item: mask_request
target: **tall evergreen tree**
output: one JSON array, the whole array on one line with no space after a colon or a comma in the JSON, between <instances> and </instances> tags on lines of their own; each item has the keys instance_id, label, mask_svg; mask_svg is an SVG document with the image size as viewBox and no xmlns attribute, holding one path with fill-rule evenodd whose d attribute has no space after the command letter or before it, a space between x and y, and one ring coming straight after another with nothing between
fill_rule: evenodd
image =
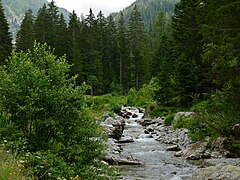
<instances>
[{"instance_id":1,"label":"tall evergreen tree","mask_svg":"<svg viewBox=\"0 0 240 180\"><path fill-rule=\"evenodd\" d=\"M85 20L84 18L82 41L82 49L83 55L82 53L83 58L84 72L85 80L90 84L91 88L91 95L96 94L100 94L102 91L103 76L102 63L102 52L98 43L99 41L100 35L97 30L97 21L91 9L90 8L89 14Z\"/></svg>"},{"instance_id":2,"label":"tall evergreen tree","mask_svg":"<svg viewBox=\"0 0 240 180\"><path fill-rule=\"evenodd\" d=\"M38 11L36 19L34 24L34 28L36 40L40 42L41 43L47 42L47 38L48 28L46 23L48 20L47 7L45 3Z\"/></svg>"},{"instance_id":3,"label":"tall evergreen tree","mask_svg":"<svg viewBox=\"0 0 240 180\"><path fill-rule=\"evenodd\" d=\"M0 65L4 64L5 63L5 59L10 55L12 48L12 39L11 35L9 31L9 25L5 16L4 11L1 0L0 1Z\"/></svg>"},{"instance_id":4,"label":"tall evergreen tree","mask_svg":"<svg viewBox=\"0 0 240 180\"><path fill-rule=\"evenodd\" d=\"M127 66L129 58L129 55L130 53L128 49L128 41L127 34L128 36L126 24L123 13L121 10L121 16L118 23L117 36L117 41L118 55L119 63L116 64L120 65L118 67L119 70L117 71L116 69L116 72L119 72L119 82L123 88L125 94L129 88L128 85L128 75L127 70L128 66Z\"/></svg>"},{"instance_id":5,"label":"tall evergreen tree","mask_svg":"<svg viewBox=\"0 0 240 180\"><path fill-rule=\"evenodd\" d=\"M202 82L206 79L205 74L205 66L203 62L201 57L203 45L203 38L200 33L200 30L203 24L204 14L201 7L201 0L181 0L177 5L176 3L173 19L173 27L174 49L174 55L176 60L175 65L175 81L177 89L175 89L177 98L177 104L187 106L192 104L196 99L201 94L205 93L205 86Z\"/></svg>"},{"instance_id":6,"label":"tall evergreen tree","mask_svg":"<svg viewBox=\"0 0 240 180\"><path fill-rule=\"evenodd\" d=\"M116 67L118 66L118 62L116 59L116 47L117 49L116 40L116 28L115 23L112 16L110 15L107 19L107 25L105 31L105 36L103 54L103 58L102 65L103 63L104 83L104 88L106 92L109 92L110 85L113 83L115 84L119 83L117 78Z\"/></svg>"},{"instance_id":7,"label":"tall evergreen tree","mask_svg":"<svg viewBox=\"0 0 240 180\"><path fill-rule=\"evenodd\" d=\"M78 80L78 83L83 81L83 67L81 51L81 39L82 25L78 19L77 14L73 11L72 15L71 13L70 15L70 19L68 29L68 35L67 45L68 43L67 58L69 63L72 64L71 70L71 74L73 75L77 75L79 76L77 80Z\"/></svg>"},{"instance_id":8,"label":"tall evergreen tree","mask_svg":"<svg viewBox=\"0 0 240 180\"><path fill-rule=\"evenodd\" d=\"M131 14L129 24L129 31L128 35L129 39L129 46L130 52L129 56L130 60L128 65L130 68L128 74L131 78L132 83L131 86L137 88L135 89L139 89L142 85L148 81L149 77L149 64L147 56L147 39L146 35L144 31L144 26L143 22L141 18L141 15L137 7L138 6L135 6Z\"/></svg>"},{"instance_id":9,"label":"tall evergreen tree","mask_svg":"<svg viewBox=\"0 0 240 180\"><path fill-rule=\"evenodd\" d=\"M30 48L30 51L33 47L34 41L35 40L34 29L33 18L32 11L30 8L26 14L25 12L25 16L22 22L21 27L17 34L16 41L16 48L17 50L21 50L25 52L27 52Z\"/></svg>"},{"instance_id":10,"label":"tall evergreen tree","mask_svg":"<svg viewBox=\"0 0 240 180\"><path fill-rule=\"evenodd\" d=\"M60 56L61 56L67 53L67 49L68 51L69 46L66 45L66 43L68 39L68 29L67 24L65 20L64 16L61 12L60 17L60 18L56 28L56 38L55 49L55 53Z\"/></svg>"},{"instance_id":11,"label":"tall evergreen tree","mask_svg":"<svg viewBox=\"0 0 240 180\"><path fill-rule=\"evenodd\" d=\"M63 33L66 33L67 29L67 26L63 17L64 16L59 13L59 8L58 8L53 0L47 5L44 4L42 8L39 9L34 25L35 29L35 32L36 40L42 43L46 42L50 46L55 49L55 54L59 55L60 56L64 54L66 50L64 46L62 46L62 42L63 42L67 41L64 38Z\"/></svg>"}]
</instances>

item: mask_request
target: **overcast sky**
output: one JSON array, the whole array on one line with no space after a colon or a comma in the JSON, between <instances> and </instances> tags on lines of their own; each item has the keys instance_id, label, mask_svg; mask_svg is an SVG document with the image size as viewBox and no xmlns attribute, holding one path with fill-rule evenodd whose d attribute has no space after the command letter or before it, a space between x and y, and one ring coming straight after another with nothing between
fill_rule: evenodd
<instances>
[{"instance_id":1,"label":"overcast sky","mask_svg":"<svg viewBox=\"0 0 240 180\"><path fill-rule=\"evenodd\" d=\"M105 16L106 16L113 12L117 12L130 5L136 0L54 0L56 3L58 7L62 7L66 9L70 12L72 12L74 9L78 16L80 16L82 12L85 16L86 15L89 13L89 10L91 7L95 15L96 15L101 9ZM49 2L52 0L48 0Z\"/></svg>"}]
</instances>

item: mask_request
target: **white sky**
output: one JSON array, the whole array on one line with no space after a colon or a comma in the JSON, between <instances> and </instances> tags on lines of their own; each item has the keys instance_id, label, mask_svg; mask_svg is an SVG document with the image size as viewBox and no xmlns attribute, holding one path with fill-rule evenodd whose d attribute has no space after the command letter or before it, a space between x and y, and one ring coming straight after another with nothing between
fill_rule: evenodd
<instances>
[{"instance_id":1,"label":"white sky","mask_svg":"<svg viewBox=\"0 0 240 180\"><path fill-rule=\"evenodd\" d=\"M89 10L91 7L95 15L101 10L105 16L109 15L109 13L116 12L117 12L130 5L136 0L53 0L55 1L57 6L60 7L62 7L66 9L70 12L72 12L74 9L78 16L80 16L82 12L84 15L88 15L89 14ZM48 0L49 2L52 0Z\"/></svg>"}]
</instances>

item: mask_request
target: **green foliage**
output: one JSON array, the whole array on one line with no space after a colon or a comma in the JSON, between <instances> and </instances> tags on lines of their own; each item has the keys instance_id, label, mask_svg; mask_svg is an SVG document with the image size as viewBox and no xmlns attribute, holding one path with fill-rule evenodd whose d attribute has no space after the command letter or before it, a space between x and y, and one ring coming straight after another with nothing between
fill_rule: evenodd
<instances>
[{"instance_id":1,"label":"green foliage","mask_svg":"<svg viewBox=\"0 0 240 180\"><path fill-rule=\"evenodd\" d=\"M4 11L1 0L0 3L0 53L0 65L3 65L5 63L5 59L7 59L11 52L12 48L12 39L11 35L9 31L9 25L5 16Z\"/></svg>"},{"instance_id":2,"label":"green foliage","mask_svg":"<svg viewBox=\"0 0 240 180\"><path fill-rule=\"evenodd\" d=\"M176 113L173 113L169 114L165 117L164 124L164 125L169 126L171 126Z\"/></svg>"},{"instance_id":3,"label":"green foliage","mask_svg":"<svg viewBox=\"0 0 240 180\"><path fill-rule=\"evenodd\" d=\"M158 88L158 86L156 82L156 79L153 78L149 83L150 84L144 84L140 90L138 91L134 88L130 89L130 90L127 97L127 105L131 106L142 107L149 107L154 105L155 103L154 99L153 99L155 95L155 92Z\"/></svg>"},{"instance_id":4,"label":"green foliage","mask_svg":"<svg viewBox=\"0 0 240 180\"><path fill-rule=\"evenodd\" d=\"M27 13L25 13L25 16L22 22L21 27L17 34L16 43L16 49L19 51L23 50L22 51L26 52L30 49L32 49L34 43L35 37L34 33L33 18L32 11L30 10L29 9Z\"/></svg>"},{"instance_id":5,"label":"green foliage","mask_svg":"<svg viewBox=\"0 0 240 180\"><path fill-rule=\"evenodd\" d=\"M1 146L0 151L0 179L4 180L7 179L15 180L24 179L34 179L32 178L26 178L26 174L27 175L24 169L25 168L22 160L20 160L14 157L14 155L9 151L5 151Z\"/></svg>"},{"instance_id":6,"label":"green foliage","mask_svg":"<svg viewBox=\"0 0 240 180\"><path fill-rule=\"evenodd\" d=\"M97 159L101 158L103 146L100 140L98 140L98 127L94 120L89 115L86 109L85 98L86 85L76 86L75 77L68 78L69 66L66 62L65 57L57 58L46 45L41 45L36 43L32 51L25 53L21 52L19 53L13 52L12 56L0 73L0 96L3 97L0 101L1 107L1 117L0 121L1 127L1 137L16 143L16 147L21 150L27 149L33 156L30 156L29 164L32 174L45 179L49 179L48 175L49 173L55 176L63 174L65 178L69 178L73 175L85 176L86 167L94 166ZM44 161L38 161L34 157L38 154ZM17 132L10 136L6 131ZM98 173L93 176L97 177Z\"/></svg>"},{"instance_id":7,"label":"green foliage","mask_svg":"<svg viewBox=\"0 0 240 180\"><path fill-rule=\"evenodd\" d=\"M121 109L122 106L126 105L127 98L124 96L117 96L110 94L106 94L108 95L97 96L93 97L91 96L87 98L87 106L88 106L91 113L94 117L100 117L106 112L110 115L114 113L119 113Z\"/></svg>"}]
</instances>

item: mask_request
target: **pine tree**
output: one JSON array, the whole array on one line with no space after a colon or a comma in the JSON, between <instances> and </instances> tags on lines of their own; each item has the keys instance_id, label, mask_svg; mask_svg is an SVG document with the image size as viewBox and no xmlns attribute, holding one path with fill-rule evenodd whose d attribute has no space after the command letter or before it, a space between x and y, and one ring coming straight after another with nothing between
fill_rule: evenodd
<instances>
[{"instance_id":1,"label":"pine tree","mask_svg":"<svg viewBox=\"0 0 240 180\"><path fill-rule=\"evenodd\" d=\"M90 8L89 14L85 20L84 18L83 26L82 45L81 44L83 55L82 53L83 60L84 70L83 68L85 79L91 86L91 95L96 94L100 94L102 91L103 77L102 56L102 52L100 48L99 50L99 43L98 43L100 35L97 30L97 21L91 9Z\"/></svg>"},{"instance_id":2,"label":"pine tree","mask_svg":"<svg viewBox=\"0 0 240 180\"><path fill-rule=\"evenodd\" d=\"M29 9L27 13L25 13L25 16L22 22L21 27L17 34L16 41L16 49L20 51L23 50L21 51L27 52L27 51L32 49L34 43L35 37L34 32L34 28L33 19L32 10Z\"/></svg>"},{"instance_id":3,"label":"pine tree","mask_svg":"<svg viewBox=\"0 0 240 180\"><path fill-rule=\"evenodd\" d=\"M175 68L175 78L177 98L177 104L187 106L192 104L195 99L204 93L205 93L205 87L202 83L205 78L205 66L203 62L201 57L203 46L203 38L200 32L203 22L204 15L201 6L201 0L181 0L175 7L175 13L173 17L173 32L174 44Z\"/></svg>"},{"instance_id":4,"label":"pine tree","mask_svg":"<svg viewBox=\"0 0 240 180\"><path fill-rule=\"evenodd\" d=\"M67 24L65 20L64 16L61 12L60 18L58 24L56 28L56 38L55 49L55 53L60 56L62 56L67 53L67 51L69 47L66 42L67 42L68 38L67 35L68 37L68 31Z\"/></svg>"},{"instance_id":5,"label":"pine tree","mask_svg":"<svg viewBox=\"0 0 240 180\"><path fill-rule=\"evenodd\" d=\"M48 28L46 23L48 19L47 8L47 7L45 3L38 11L36 19L34 25L35 37L38 42L42 43L47 42L47 38Z\"/></svg>"},{"instance_id":6,"label":"pine tree","mask_svg":"<svg viewBox=\"0 0 240 180\"><path fill-rule=\"evenodd\" d=\"M72 64L71 71L71 75L78 75L78 79L77 77L78 83L79 83L83 81L83 67L81 51L81 35L82 29L80 21L78 19L77 14L73 11L72 15L71 13L70 15L70 19L68 27L68 32L67 37L68 35L67 45L68 43L67 57L69 64Z\"/></svg>"},{"instance_id":7,"label":"pine tree","mask_svg":"<svg viewBox=\"0 0 240 180\"><path fill-rule=\"evenodd\" d=\"M149 77L149 65L147 55L147 39L146 35L144 31L144 26L143 22L141 18L141 15L137 7L138 6L135 6L131 14L129 24L129 31L128 35L129 39L129 46L130 52L129 56L130 60L129 66L130 68L128 73L132 72L130 73L132 74L128 74L131 78L132 83L131 86L136 87L134 88L139 89L142 85L148 81Z\"/></svg>"},{"instance_id":8,"label":"pine tree","mask_svg":"<svg viewBox=\"0 0 240 180\"><path fill-rule=\"evenodd\" d=\"M47 5L44 4L42 8L39 9L34 25L36 40L42 43L46 42L50 46L55 49L55 53L59 56L64 55L62 54L66 53L66 49L62 45L62 43L66 41L66 39L64 39L63 33L66 33L67 27L67 26L63 17L64 16L59 13L59 9L56 5L54 1L52 1Z\"/></svg>"},{"instance_id":9,"label":"pine tree","mask_svg":"<svg viewBox=\"0 0 240 180\"><path fill-rule=\"evenodd\" d=\"M121 16L118 23L117 36L117 41L118 55L119 63L116 64L120 65L118 67L119 70L117 71L116 69L116 72L119 72L119 81L122 87L123 87L124 93L127 93L128 88L129 90L128 83L128 75L127 70L128 66L127 66L129 58L129 55L130 53L128 49L128 41L127 34L128 36L126 24L122 10L121 12Z\"/></svg>"},{"instance_id":10,"label":"pine tree","mask_svg":"<svg viewBox=\"0 0 240 180\"><path fill-rule=\"evenodd\" d=\"M9 25L5 16L3 7L1 1L1 0L0 1L0 65L4 64L6 59L7 59L10 54L12 50L12 39L11 35L9 31Z\"/></svg>"},{"instance_id":11,"label":"pine tree","mask_svg":"<svg viewBox=\"0 0 240 180\"><path fill-rule=\"evenodd\" d=\"M110 85L113 83L117 84L118 83L116 69L118 63L116 59L116 47L117 49L116 40L116 28L115 23L112 16L111 15L107 18L107 22L105 30L103 28L103 30L105 33L105 38L103 46L103 62L102 60L103 67L104 87L105 93L108 93L110 88Z\"/></svg>"}]
</instances>

